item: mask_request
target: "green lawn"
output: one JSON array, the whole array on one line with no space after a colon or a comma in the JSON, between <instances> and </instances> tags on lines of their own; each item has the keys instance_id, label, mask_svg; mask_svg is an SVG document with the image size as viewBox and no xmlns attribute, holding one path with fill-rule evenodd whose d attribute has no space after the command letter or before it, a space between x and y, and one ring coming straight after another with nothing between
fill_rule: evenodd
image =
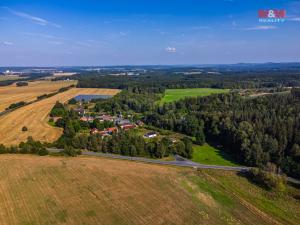
<instances>
[{"instance_id":1,"label":"green lawn","mask_svg":"<svg viewBox=\"0 0 300 225\"><path fill-rule=\"evenodd\" d=\"M167 89L165 92L165 96L162 98L161 103L163 103L175 101L182 99L186 97L208 96L208 95L220 93L226 93L230 91L227 89L222 89L204 88L191 88L189 89Z\"/></svg>"},{"instance_id":2,"label":"green lawn","mask_svg":"<svg viewBox=\"0 0 300 225\"><path fill-rule=\"evenodd\" d=\"M230 160L230 157L225 153L207 144L206 144L202 146L196 145L194 145L193 150L193 154L192 161L204 164L213 165L232 166L237 166L239 165Z\"/></svg>"}]
</instances>

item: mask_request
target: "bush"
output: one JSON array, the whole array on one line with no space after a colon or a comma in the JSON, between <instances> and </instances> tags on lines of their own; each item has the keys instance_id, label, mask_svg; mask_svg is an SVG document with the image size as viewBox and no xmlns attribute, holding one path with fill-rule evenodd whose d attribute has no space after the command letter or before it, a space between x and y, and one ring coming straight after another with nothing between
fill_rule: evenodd
<instances>
[{"instance_id":1,"label":"bush","mask_svg":"<svg viewBox=\"0 0 300 225\"><path fill-rule=\"evenodd\" d=\"M25 105L27 103L23 101L20 102L11 104L8 108L5 109L7 110L14 109Z\"/></svg>"},{"instance_id":2,"label":"bush","mask_svg":"<svg viewBox=\"0 0 300 225\"><path fill-rule=\"evenodd\" d=\"M19 150L17 146L12 146L7 149L8 150L7 153L14 154L20 153L19 152Z\"/></svg>"},{"instance_id":3,"label":"bush","mask_svg":"<svg viewBox=\"0 0 300 225\"><path fill-rule=\"evenodd\" d=\"M32 137L28 137L27 141L26 142L22 142L19 144L20 152L20 153L27 154L25 153L37 154L41 156L46 155L48 155L48 151L47 150L43 145L42 143L38 141L34 141Z\"/></svg>"},{"instance_id":4,"label":"bush","mask_svg":"<svg viewBox=\"0 0 300 225\"><path fill-rule=\"evenodd\" d=\"M56 102L56 103L52 109L50 113L50 116L53 117L62 117L66 115L67 113L67 112L63 104L59 102Z\"/></svg>"},{"instance_id":5,"label":"bush","mask_svg":"<svg viewBox=\"0 0 300 225\"><path fill-rule=\"evenodd\" d=\"M8 152L7 151L6 147L2 144L0 144L0 154L4 154Z\"/></svg>"},{"instance_id":6,"label":"bush","mask_svg":"<svg viewBox=\"0 0 300 225\"><path fill-rule=\"evenodd\" d=\"M81 154L81 153L80 149L79 151L72 147L73 146L67 146L67 144L64 148L63 153L68 156L75 157L76 157L76 156Z\"/></svg>"},{"instance_id":7,"label":"bush","mask_svg":"<svg viewBox=\"0 0 300 225\"><path fill-rule=\"evenodd\" d=\"M39 96L38 95L37 100L39 100L43 99L48 98L48 95L46 94L44 94Z\"/></svg>"},{"instance_id":8,"label":"bush","mask_svg":"<svg viewBox=\"0 0 300 225\"><path fill-rule=\"evenodd\" d=\"M40 148L38 151L38 155L43 156L48 155L49 154L48 150L44 147Z\"/></svg>"},{"instance_id":9,"label":"bush","mask_svg":"<svg viewBox=\"0 0 300 225\"><path fill-rule=\"evenodd\" d=\"M18 82L17 81L16 86L20 87L24 86L28 86L28 83L26 82Z\"/></svg>"},{"instance_id":10,"label":"bush","mask_svg":"<svg viewBox=\"0 0 300 225\"><path fill-rule=\"evenodd\" d=\"M23 125L22 130L24 132L28 131L28 129L25 125L24 127Z\"/></svg>"},{"instance_id":11,"label":"bush","mask_svg":"<svg viewBox=\"0 0 300 225\"><path fill-rule=\"evenodd\" d=\"M282 192L285 191L286 187L286 177L273 173L264 171L261 169L254 168L249 171L249 178L254 182L266 189L269 190L273 190Z\"/></svg>"}]
</instances>

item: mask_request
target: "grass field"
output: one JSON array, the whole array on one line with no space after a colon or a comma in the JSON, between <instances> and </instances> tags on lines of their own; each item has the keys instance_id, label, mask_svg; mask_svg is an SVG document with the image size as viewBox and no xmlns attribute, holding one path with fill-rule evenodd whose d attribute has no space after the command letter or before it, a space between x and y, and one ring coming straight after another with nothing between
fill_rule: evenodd
<instances>
[{"instance_id":1,"label":"grass field","mask_svg":"<svg viewBox=\"0 0 300 225\"><path fill-rule=\"evenodd\" d=\"M48 124L48 115L50 111L56 102L56 101L65 102L70 99L80 94L93 94L114 95L119 92L119 90L113 89L103 89L81 88L74 88L65 92L58 94L54 96L34 103L20 108L14 111L4 115L0 117L0 143L7 145L11 145L18 144L22 141L26 140L28 136L32 136L36 140L49 142L53 142L60 137L62 133L62 129L54 127ZM21 130L23 126L27 126L28 130L27 132L22 132Z\"/></svg>"},{"instance_id":2,"label":"grass field","mask_svg":"<svg viewBox=\"0 0 300 225\"><path fill-rule=\"evenodd\" d=\"M289 195L283 195L275 196L248 182L245 178L238 176L233 172L213 171L209 170L197 171L187 169L138 163L127 161L87 157L68 158L58 157L42 157L26 155L0 155L0 204L0 224L32 225L47 224L83 224L87 225L98 224L108 225L119 224L133 225L138 224L172 224L176 225L213 224L249 224L253 225L276 224L298 224L300 217L300 202L294 198L300 195L299 190L289 187Z\"/></svg>"},{"instance_id":3,"label":"grass field","mask_svg":"<svg viewBox=\"0 0 300 225\"><path fill-rule=\"evenodd\" d=\"M32 82L29 82L28 86L21 87L17 87L16 84L13 84L8 86L0 87L0 112L3 111L9 106L13 103L22 102L20 101L29 102L35 100L39 96L40 96L44 94L52 93L57 91L61 88L63 87L67 87L77 83L77 81L54 81L56 82L48 81L36 81Z\"/></svg>"},{"instance_id":4,"label":"grass field","mask_svg":"<svg viewBox=\"0 0 300 225\"><path fill-rule=\"evenodd\" d=\"M229 91L228 89L222 89L204 88L192 88L188 89L167 89L165 92L165 96L162 98L161 103L171 102L176 101L182 99L186 97L207 96L213 94L221 93L225 93Z\"/></svg>"},{"instance_id":5,"label":"grass field","mask_svg":"<svg viewBox=\"0 0 300 225\"><path fill-rule=\"evenodd\" d=\"M202 146L196 145L194 145L193 150L193 154L192 161L194 161L200 163L211 165L233 166L238 166L238 164L234 163L229 156L225 153L207 144L206 144Z\"/></svg>"}]
</instances>

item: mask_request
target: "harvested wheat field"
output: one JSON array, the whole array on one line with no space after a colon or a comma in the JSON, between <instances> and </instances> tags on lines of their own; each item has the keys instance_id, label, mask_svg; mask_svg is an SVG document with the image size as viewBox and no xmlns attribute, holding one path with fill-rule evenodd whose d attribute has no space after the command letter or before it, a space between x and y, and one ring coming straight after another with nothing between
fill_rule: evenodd
<instances>
[{"instance_id":1,"label":"harvested wheat field","mask_svg":"<svg viewBox=\"0 0 300 225\"><path fill-rule=\"evenodd\" d=\"M0 155L0 224L28 224L32 225L47 224L74 224L99 225L123 224L127 225L144 224L154 225L159 224L189 225L200 224L273 224L296 224L299 220L299 202L291 197L268 197L266 192L250 183L245 178L238 176L233 172L209 171L196 172L190 169L185 169L125 161L83 156L75 158L53 157L44 157L25 155Z\"/></svg>"},{"instance_id":2,"label":"harvested wheat field","mask_svg":"<svg viewBox=\"0 0 300 225\"><path fill-rule=\"evenodd\" d=\"M56 102L56 101L65 102L74 97L80 94L89 94L114 95L119 92L119 90L113 89L105 89L83 88L74 88L65 92L58 94L54 96L34 103L20 108L7 114L0 116L0 143L7 145L14 145L26 140L28 136L32 136L36 140L47 142L52 142L59 138L62 133L62 129L53 127L48 124L48 115L51 110ZM28 132L22 132L22 127L25 126L28 128Z\"/></svg>"},{"instance_id":3,"label":"harvested wheat field","mask_svg":"<svg viewBox=\"0 0 300 225\"><path fill-rule=\"evenodd\" d=\"M8 86L0 87L0 112L3 111L12 104L15 103L23 101L26 102L30 102L34 100L39 96L46 94L52 93L57 91L61 88L66 87L77 84L77 81L73 81L71 80L69 81L38 81L28 82L29 86L18 87L14 84Z\"/></svg>"}]
</instances>

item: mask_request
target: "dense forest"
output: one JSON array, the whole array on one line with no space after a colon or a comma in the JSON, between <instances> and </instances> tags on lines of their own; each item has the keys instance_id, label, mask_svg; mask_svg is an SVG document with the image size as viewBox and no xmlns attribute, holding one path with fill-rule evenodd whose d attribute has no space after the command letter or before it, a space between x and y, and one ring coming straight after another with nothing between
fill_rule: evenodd
<instances>
[{"instance_id":1,"label":"dense forest","mask_svg":"<svg viewBox=\"0 0 300 225\"><path fill-rule=\"evenodd\" d=\"M233 71L222 70L219 72L211 72L205 71L194 74L193 70L188 70L188 72L175 72L175 69L170 70L151 70L139 75L127 76L115 76L107 75L107 73L97 73L95 72L83 73L74 77L79 80L78 87L112 88L127 89L135 87L144 88L154 87L162 90L168 88L199 88L203 87L220 88L240 89L247 88L259 88L282 87L295 87L300 86L299 70L269 70Z\"/></svg>"},{"instance_id":2,"label":"dense forest","mask_svg":"<svg viewBox=\"0 0 300 225\"><path fill-rule=\"evenodd\" d=\"M223 148L245 165L262 167L270 162L278 166L278 171L282 170L290 176L300 177L300 97L298 89L292 89L292 93L276 94L252 98L246 98L236 93L214 95L206 97L192 98L187 98L177 102L160 105L156 104L157 99L161 94L145 93L142 94L125 91L122 92L112 99L99 101L96 105L96 109L107 111L111 113L125 112L129 110L136 112L142 113L144 122L147 124L164 129L171 130L195 137L198 144L202 144L206 140L211 143Z\"/></svg>"}]
</instances>

